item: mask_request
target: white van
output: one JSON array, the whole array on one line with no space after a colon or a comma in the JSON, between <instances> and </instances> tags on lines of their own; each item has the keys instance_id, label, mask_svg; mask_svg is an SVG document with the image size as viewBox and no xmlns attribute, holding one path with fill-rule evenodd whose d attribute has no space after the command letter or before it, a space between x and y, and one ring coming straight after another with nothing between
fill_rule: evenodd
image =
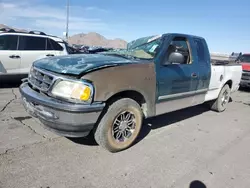
<instances>
[{"instance_id":1,"label":"white van","mask_svg":"<svg viewBox=\"0 0 250 188\"><path fill-rule=\"evenodd\" d=\"M65 55L69 54L67 47L67 43L60 38L54 36L46 35L45 33L41 32L30 31L30 33L18 32L11 30L9 31L4 31L0 32L0 78L7 75L17 75L15 76L23 75L27 75L31 67L32 63L36 60L47 57L54 56Z\"/></svg>"}]
</instances>

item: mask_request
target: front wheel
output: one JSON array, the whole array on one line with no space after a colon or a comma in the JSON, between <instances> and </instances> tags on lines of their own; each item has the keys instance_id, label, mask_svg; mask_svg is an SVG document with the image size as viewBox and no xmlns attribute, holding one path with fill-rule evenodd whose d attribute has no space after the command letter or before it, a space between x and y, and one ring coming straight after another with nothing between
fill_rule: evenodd
<instances>
[{"instance_id":1,"label":"front wheel","mask_svg":"<svg viewBox=\"0 0 250 188\"><path fill-rule=\"evenodd\" d=\"M124 98L119 100L118 100L111 104L103 115L94 133L95 139L98 144L106 149L111 152L117 152L126 149L133 144L139 133L142 125L143 118L143 114L139 104L135 101L129 98Z\"/></svg>"},{"instance_id":2,"label":"front wheel","mask_svg":"<svg viewBox=\"0 0 250 188\"><path fill-rule=\"evenodd\" d=\"M218 112L223 112L225 110L230 99L230 96L231 92L230 88L228 84L227 84L225 85L224 85L219 94L218 98L214 101L211 102L211 109Z\"/></svg>"}]
</instances>

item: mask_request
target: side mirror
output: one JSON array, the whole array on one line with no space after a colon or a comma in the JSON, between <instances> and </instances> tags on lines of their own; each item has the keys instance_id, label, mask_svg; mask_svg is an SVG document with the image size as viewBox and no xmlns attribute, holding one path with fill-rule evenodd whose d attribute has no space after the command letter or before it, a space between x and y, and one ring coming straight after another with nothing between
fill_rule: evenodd
<instances>
[{"instance_id":1,"label":"side mirror","mask_svg":"<svg viewBox=\"0 0 250 188\"><path fill-rule=\"evenodd\" d=\"M184 55L178 52L172 52L169 56L166 62L164 63L165 65L170 64L183 64L185 60Z\"/></svg>"}]
</instances>

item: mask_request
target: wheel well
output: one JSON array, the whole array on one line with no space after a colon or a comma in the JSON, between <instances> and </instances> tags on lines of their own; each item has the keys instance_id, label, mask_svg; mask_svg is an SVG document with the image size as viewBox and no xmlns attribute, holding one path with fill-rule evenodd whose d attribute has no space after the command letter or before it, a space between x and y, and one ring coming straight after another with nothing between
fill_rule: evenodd
<instances>
[{"instance_id":1,"label":"wheel well","mask_svg":"<svg viewBox=\"0 0 250 188\"><path fill-rule=\"evenodd\" d=\"M140 93L136 91L130 90L126 91L123 91L113 95L114 96L112 96L107 100L107 104L111 104L116 101L123 98L130 98L134 100L141 106L144 116L147 116L147 108L146 101L143 95Z\"/></svg>"},{"instance_id":2,"label":"wheel well","mask_svg":"<svg viewBox=\"0 0 250 188\"><path fill-rule=\"evenodd\" d=\"M228 80L225 84L225 85L228 84L231 90L232 86L232 80Z\"/></svg>"}]
</instances>

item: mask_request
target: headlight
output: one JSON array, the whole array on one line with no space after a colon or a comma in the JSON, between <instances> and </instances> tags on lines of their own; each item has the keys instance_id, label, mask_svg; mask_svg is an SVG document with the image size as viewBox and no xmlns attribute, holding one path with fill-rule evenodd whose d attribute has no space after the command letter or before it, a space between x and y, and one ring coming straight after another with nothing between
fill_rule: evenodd
<instances>
[{"instance_id":1,"label":"headlight","mask_svg":"<svg viewBox=\"0 0 250 188\"><path fill-rule=\"evenodd\" d=\"M54 86L52 90L52 94L56 96L68 99L75 99L83 101L88 101L91 97L93 90L93 89L89 84L85 84L84 82L64 81L60 81Z\"/></svg>"}]
</instances>

